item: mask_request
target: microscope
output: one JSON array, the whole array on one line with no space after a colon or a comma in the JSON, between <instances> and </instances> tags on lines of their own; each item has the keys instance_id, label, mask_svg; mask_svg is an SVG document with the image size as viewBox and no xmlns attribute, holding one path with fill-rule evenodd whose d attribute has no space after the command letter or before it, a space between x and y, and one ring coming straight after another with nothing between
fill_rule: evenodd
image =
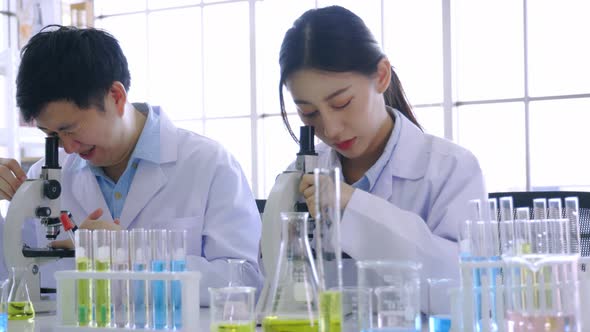
<instances>
[{"instance_id":1,"label":"microscope","mask_svg":"<svg viewBox=\"0 0 590 332\"><path fill-rule=\"evenodd\" d=\"M317 154L314 147L314 127L308 126L302 126L300 129L300 140L299 138L300 149L296 158L295 170L286 171L278 175L265 204L262 216L262 233L260 245L263 267L265 275L265 282L260 295L260 299L257 304L257 313L260 309L265 307L265 303L268 299L271 283L274 278L279 251L281 233L280 212L307 212L307 205L303 200L299 191L299 184L303 174L312 173L317 166ZM314 231L312 225L310 225L310 232Z\"/></svg>"},{"instance_id":2,"label":"microscope","mask_svg":"<svg viewBox=\"0 0 590 332\"><path fill-rule=\"evenodd\" d=\"M55 310L55 302L50 299L48 294L42 294L40 286L40 276L39 265L66 257L75 257L73 249L32 248L23 243L22 231L25 221L29 219L38 219L42 225L46 227L46 238L54 241L60 232L61 223L60 216L62 212L60 199L61 191L61 168L59 164L58 152L59 140L57 136L46 137L45 150L45 162L39 179L27 179L18 189L11 201L7 213L4 227L3 250L5 263L7 268L16 267L22 267L26 269L25 276L29 291L29 295L36 312L45 312Z\"/></svg>"}]
</instances>

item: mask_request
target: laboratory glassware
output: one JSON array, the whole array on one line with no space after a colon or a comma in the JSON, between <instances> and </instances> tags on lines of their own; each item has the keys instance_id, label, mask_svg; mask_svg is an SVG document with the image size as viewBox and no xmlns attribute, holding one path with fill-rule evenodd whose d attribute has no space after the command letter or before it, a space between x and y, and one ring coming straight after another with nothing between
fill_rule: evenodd
<instances>
[{"instance_id":1,"label":"laboratory glassware","mask_svg":"<svg viewBox=\"0 0 590 332\"><path fill-rule=\"evenodd\" d=\"M410 331L421 331L420 304L420 276L421 264L414 262L407 261L363 260L356 262L358 270L358 287L371 289L375 293L372 301L376 304L369 331L375 331L386 328L390 329L395 328Z\"/></svg>"},{"instance_id":2,"label":"laboratory glassware","mask_svg":"<svg viewBox=\"0 0 590 332\"><path fill-rule=\"evenodd\" d=\"M314 205L315 214L313 217L315 221L314 239L316 258L315 262L318 275L319 305L320 311L319 332L341 331L342 311L342 304L341 293L338 289L342 288L342 255L340 229L341 214L340 203L340 197L341 173L339 168L328 169L322 168L314 168L314 196L315 200Z\"/></svg>"},{"instance_id":3,"label":"laboratory glassware","mask_svg":"<svg viewBox=\"0 0 590 332\"><path fill-rule=\"evenodd\" d=\"M243 271L244 265L246 261L245 259L229 258L226 260L229 266L230 270L229 280L228 287L234 287L245 286L243 283Z\"/></svg>"},{"instance_id":4,"label":"laboratory glassware","mask_svg":"<svg viewBox=\"0 0 590 332\"><path fill-rule=\"evenodd\" d=\"M1 283L0 288L0 332L7 332L8 316L7 308L8 294L10 286L10 280L6 279Z\"/></svg>"},{"instance_id":5,"label":"laboratory glassware","mask_svg":"<svg viewBox=\"0 0 590 332\"><path fill-rule=\"evenodd\" d=\"M342 332L354 332L365 331L369 329L372 312L372 294L370 289L353 286L344 286L344 287L334 289L341 292L342 304Z\"/></svg>"},{"instance_id":6,"label":"laboratory glassware","mask_svg":"<svg viewBox=\"0 0 590 332\"><path fill-rule=\"evenodd\" d=\"M449 332L451 325L451 309L452 305L450 296L449 295L450 290L458 287L458 281L453 279L427 279L428 308L429 322L429 332Z\"/></svg>"},{"instance_id":7,"label":"laboratory glassware","mask_svg":"<svg viewBox=\"0 0 590 332\"><path fill-rule=\"evenodd\" d=\"M151 285L152 313L152 326L156 329L168 329L168 302L166 281L162 280L152 280ZM161 229L154 229L149 230L150 246L152 251L151 260L151 271L155 273L166 272L169 259L168 253L167 230Z\"/></svg>"},{"instance_id":8,"label":"laboratory glassware","mask_svg":"<svg viewBox=\"0 0 590 332\"><path fill-rule=\"evenodd\" d=\"M129 323L129 312L130 302L129 295L129 280L112 280L111 286L113 306L112 310L113 314L113 324L117 327L126 327ZM122 272L129 271L129 243L128 230L115 230L111 232L111 246L112 270Z\"/></svg>"},{"instance_id":9,"label":"laboratory glassware","mask_svg":"<svg viewBox=\"0 0 590 332\"><path fill-rule=\"evenodd\" d=\"M274 276L268 297L261 308L262 326L264 332L295 331L318 331L318 277L308 238L308 212L281 212L281 238L278 259Z\"/></svg>"},{"instance_id":10,"label":"laboratory glassware","mask_svg":"<svg viewBox=\"0 0 590 332\"><path fill-rule=\"evenodd\" d=\"M186 271L186 230L168 230L169 243L171 244L170 254L171 258L170 268L172 272L181 272ZM176 329L182 329L182 295L181 280L173 280L171 283L171 300L172 322L172 326Z\"/></svg>"},{"instance_id":11,"label":"laboratory glassware","mask_svg":"<svg viewBox=\"0 0 590 332\"><path fill-rule=\"evenodd\" d=\"M96 279L94 282L94 321L98 327L111 327L111 313L112 308L111 297L111 279ZM111 245L110 230L93 230L93 248L94 270L100 272L107 272L111 270Z\"/></svg>"},{"instance_id":12,"label":"laboratory glassware","mask_svg":"<svg viewBox=\"0 0 590 332\"><path fill-rule=\"evenodd\" d=\"M29 269L26 267L20 266L18 267L11 267L10 290L8 297L7 304L8 320L33 320L35 316L34 308L30 298L27 282L25 276L25 272Z\"/></svg>"},{"instance_id":13,"label":"laboratory glassware","mask_svg":"<svg viewBox=\"0 0 590 332\"><path fill-rule=\"evenodd\" d=\"M78 326L87 326L92 325L93 314L92 283L90 279L76 279L77 321ZM78 229L75 233L75 254L76 270L82 272L87 272L92 270L92 234L91 230L85 229Z\"/></svg>"},{"instance_id":14,"label":"laboratory glassware","mask_svg":"<svg viewBox=\"0 0 590 332\"><path fill-rule=\"evenodd\" d=\"M210 332L225 332L229 331L238 332L255 332L255 319L254 308L255 288L251 287L234 287L209 288L210 298Z\"/></svg>"},{"instance_id":15,"label":"laboratory glassware","mask_svg":"<svg viewBox=\"0 0 590 332\"><path fill-rule=\"evenodd\" d=\"M138 329L142 329L148 327L148 283L144 280L131 280L130 291L130 327ZM150 258L149 251L148 232L143 228L129 230L130 254L131 270L135 272L144 272L148 271L148 263Z\"/></svg>"}]
</instances>

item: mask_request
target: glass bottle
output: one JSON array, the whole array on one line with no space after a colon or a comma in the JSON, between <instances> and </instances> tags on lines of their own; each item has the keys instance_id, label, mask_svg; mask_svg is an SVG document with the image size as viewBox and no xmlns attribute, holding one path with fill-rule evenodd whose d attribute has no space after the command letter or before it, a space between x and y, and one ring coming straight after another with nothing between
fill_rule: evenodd
<instances>
[{"instance_id":1,"label":"glass bottle","mask_svg":"<svg viewBox=\"0 0 590 332\"><path fill-rule=\"evenodd\" d=\"M269 294L262 308L262 327L264 332L318 332L318 306L317 273L307 235L308 221L308 212L281 212L281 239L275 274Z\"/></svg>"},{"instance_id":2,"label":"glass bottle","mask_svg":"<svg viewBox=\"0 0 590 332\"><path fill-rule=\"evenodd\" d=\"M30 299L26 276L27 267L11 267L11 285L7 303L8 320L33 320L35 316L33 305Z\"/></svg>"}]
</instances>

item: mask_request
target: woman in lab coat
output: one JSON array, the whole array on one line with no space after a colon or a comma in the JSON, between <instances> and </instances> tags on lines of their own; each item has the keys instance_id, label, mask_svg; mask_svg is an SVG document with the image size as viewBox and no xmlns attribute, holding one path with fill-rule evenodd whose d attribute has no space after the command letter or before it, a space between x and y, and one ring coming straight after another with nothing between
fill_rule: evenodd
<instances>
[{"instance_id":1,"label":"woman in lab coat","mask_svg":"<svg viewBox=\"0 0 590 332\"><path fill-rule=\"evenodd\" d=\"M243 284L258 287L262 279L257 260L261 228L259 215L250 188L238 162L220 144L197 134L176 127L160 108L142 104L132 104L127 100L130 78L125 57L115 38L101 30L60 27L52 30L46 30L34 36L24 49L17 80L17 102L24 119L31 120L48 135L57 135L64 150L60 152L61 178L61 204L83 228L98 229L167 228L187 230L187 269L202 272L200 295L202 304L207 304L209 297L207 288L228 286L231 266L226 259L237 258L245 260L241 275ZM0 199L10 199L26 178L38 178L44 161L33 164L27 176L15 160L0 158ZM42 265L42 282L45 287L54 286L53 270L73 268L72 260L63 260L57 263ZM29 224L29 245L43 247L47 244L43 227L37 222ZM73 246L63 239L53 246Z\"/></svg>"},{"instance_id":2,"label":"woman in lab coat","mask_svg":"<svg viewBox=\"0 0 590 332\"><path fill-rule=\"evenodd\" d=\"M341 206L343 210L341 225L342 250L356 260L378 259L397 260L409 260L422 263L422 278L459 278L457 237L459 222L467 218L467 200L486 198L486 192L482 172L477 160L471 152L447 140L424 133L413 114L397 76L387 58L363 21L353 13L341 7L334 6L306 11L285 34L280 53L280 99L283 118L289 130L282 91L284 85L290 91L303 124L314 126L316 136L323 142L317 147L319 167L341 167L344 179L341 188ZM313 175L304 175L299 188L306 200L309 210L313 211L314 194Z\"/></svg>"}]
</instances>

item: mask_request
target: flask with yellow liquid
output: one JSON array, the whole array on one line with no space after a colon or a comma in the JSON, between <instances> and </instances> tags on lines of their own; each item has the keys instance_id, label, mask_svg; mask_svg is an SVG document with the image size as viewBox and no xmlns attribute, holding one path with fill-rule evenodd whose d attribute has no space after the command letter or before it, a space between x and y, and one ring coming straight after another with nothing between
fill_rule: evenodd
<instances>
[{"instance_id":1,"label":"flask with yellow liquid","mask_svg":"<svg viewBox=\"0 0 590 332\"><path fill-rule=\"evenodd\" d=\"M25 277L26 267L11 267L11 285L7 303L7 308L8 320L33 320L35 316L35 312L30 297L26 279Z\"/></svg>"}]
</instances>

